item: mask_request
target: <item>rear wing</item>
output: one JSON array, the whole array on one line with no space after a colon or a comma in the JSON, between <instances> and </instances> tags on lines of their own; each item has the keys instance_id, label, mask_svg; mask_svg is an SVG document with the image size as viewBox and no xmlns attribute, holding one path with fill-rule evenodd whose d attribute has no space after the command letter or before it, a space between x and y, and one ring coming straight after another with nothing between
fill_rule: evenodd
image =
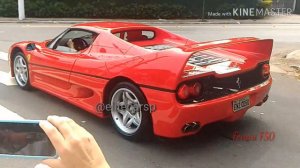
<instances>
[{"instance_id":1,"label":"rear wing","mask_svg":"<svg viewBox=\"0 0 300 168\"><path fill-rule=\"evenodd\" d=\"M186 78L189 77L203 75L212 74L216 76L223 76L230 73L238 71L246 71L255 67L258 63L262 62L266 62L270 60L273 44L273 39L267 39L261 40L253 38L247 38L247 40L241 41L237 41L231 42L231 40L224 40L215 42L210 42L206 45L202 43L194 45L189 48L186 48L186 51L193 51L189 58L186 61L185 65L182 70L182 77Z\"/></svg>"},{"instance_id":2,"label":"rear wing","mask_svg":"<svg viewBox=\"0 0 300 168\"><path fill-rule=\"evenodd\" d=\"M222 48L233 49L231 50L242 51L252 53L260 54L263 58L260 59L269 60L272 52L273 44L273 40L271 39L265 39L263 40L257 40L245 42L232 44L233 45L226 45Z\"/></svg>"}]
</instances>

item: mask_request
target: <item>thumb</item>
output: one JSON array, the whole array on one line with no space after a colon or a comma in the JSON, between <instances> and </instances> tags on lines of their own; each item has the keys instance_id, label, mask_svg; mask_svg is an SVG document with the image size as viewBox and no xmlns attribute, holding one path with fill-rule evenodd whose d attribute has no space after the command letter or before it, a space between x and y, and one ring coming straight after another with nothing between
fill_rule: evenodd
<instances>
[{"instance_id":1,"label":"thumb","mask_svg":"<svg viewBox=\"0 0 300 168\"><path fill-rule=\"evenodd\" d=\"M61 168L62 167L59 159L49 159L42 161L42 164L44 164L52 168Z\"/></svg>"},{"instance_id":2,"label":"thumb","mask_svg":"<svg viewBox=\"0 0 300 168\"><path fill-rule=\"evenodd\" d=\"M33 168L52 168L47 165L41 163L37 165Z\"/></svg>"}]
</instances>

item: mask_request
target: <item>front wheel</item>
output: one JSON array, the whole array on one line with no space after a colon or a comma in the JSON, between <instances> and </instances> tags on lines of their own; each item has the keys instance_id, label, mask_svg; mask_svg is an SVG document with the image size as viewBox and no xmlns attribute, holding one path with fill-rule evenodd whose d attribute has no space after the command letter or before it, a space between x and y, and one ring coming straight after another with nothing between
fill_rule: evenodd
<instances>
[{"instance_id":1,"label":"front wheel","mask_svg":"<svg viewBox=\"0 0 300 168\"><path fill-rule=\"evenodd\" d=\"M28 65L23 53L21 52L19 52L14 55L14 70L15 78L16 82L20 88L27 90L30 89L29 73Z\"/></svg>"},{"instance_id":2,"label":"front wheel","mask_svg":"<svg viewBox=\"0 0 300 168\"><path fill-rule=\"evenodd\" d=\"M111 111L111 115L114 125L120 134L124 136L127 139L136 141L148 138L152 131L152 124L151 120L150 111L149 106L144 96L140 90L134 85L128 82L121 82L114 87L111 92L110 99Z\"/></svg>"}]
</instances>

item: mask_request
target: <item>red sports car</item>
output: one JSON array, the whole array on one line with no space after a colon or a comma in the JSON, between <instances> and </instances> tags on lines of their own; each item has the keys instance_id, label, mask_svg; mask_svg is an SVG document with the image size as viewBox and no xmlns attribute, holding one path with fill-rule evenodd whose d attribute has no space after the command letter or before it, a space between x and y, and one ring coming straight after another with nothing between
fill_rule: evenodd
<instances>
[{"instance_id":1,"label":"red sports car","mask_svg":"<svg viewBox=\"0 0 300 168\"><path fill-rule=\"evenodd\" d=\"M237 38L206 42L198 42L180 36L159 28L137 23L111 22L94 22L74 25L53 39L41 42L26 41L14 44L9 51L9 56L12 74L19 86L23 89L37 88L58 97L83 109L99 117L111 116L114 125L120 134L129 139L136 140L145 137L153 132L157 135L165 137L181 137L197 133L202 127L210 123L220 121L234 121L240 119L248 109L254 106L259 106L267 100L272 81L270 74L269 61L272 49L273 41L269 39L262 40L250 37L244 38Z\"/></svg>"}]
</instances>

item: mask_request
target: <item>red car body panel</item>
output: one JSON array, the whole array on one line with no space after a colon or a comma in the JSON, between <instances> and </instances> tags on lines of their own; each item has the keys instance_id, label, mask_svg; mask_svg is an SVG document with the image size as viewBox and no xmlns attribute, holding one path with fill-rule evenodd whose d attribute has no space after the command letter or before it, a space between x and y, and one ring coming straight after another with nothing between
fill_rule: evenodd
<instances>
[{"instance_id":1,"label":"red car body panel","mask_svg":"<svg viewBox=\"0 0 300 168\"><path fill-rule=\"evenodd\" d=\"M250 108L260 103L267 95L271 86L272 81L271 78L269 80L262 84L244 91L240 92L237 94L232 95L201 103L184 105L177 102L175 94L161 91L154 91L150 89L146 88L142 88L143 91L148 99L149 104L155 104L157 109L160 110L152 113L152 117L154 129L155 134L162 136L172 138L195 134L195 132L185 133L185 135L182 131L182 127L187 123L191 123L197 121L203 126L217 121L235 121L241 118L245 113L248 109L243 110L236 113L232 111L232 103L233 101L244 97L250 94L250 101L251 103Z\"/></svg>"},{"instance_id":2,"label":"red car body panel","mask_svg":"<svg viewBox=\"0 0 300 168\"><path fill-rule=\"evenodd\" d=\"M153 128L155 134L166 137L179 137L194 134L198 131L185 133L182 130L183 125L190 122L198 122L203 126L209 123L220 121L232 121L241 118L249 108L264 102L272 83L271 77L263 82L239 92L204 102L185 104L179 102L176 96L178 86L182 83L207 76L212 76L218 79L238 75L252 70L256 68L258 64L269 61L272 49L273 40L260 40L256 38L240 38L200 43L168 32L155 27L134 23L112 22L96 22L80 24L71 28L83 29L99 33L98 37L94 40L93 44L83 51L76 53L64 53L47 48L47 41L43 42L34 42L37 50L27 51L26 47L31 41L23 42L14 44L9 50L10 60L12 63L12 55L16 49L22 51L27 58L29 65L31 85L77 106L97 116L102 117L107 116L104 112L97 110L97 105L105 102L108 95L105 95L105 91L113 80L122 79L130 81L139 86L146 98L148 103L156 106L156 111L152 112ZM183 77L184 72L188 62L193 55L200 52L202 54L218 55L218 57L230 60L230 67L236 67L238 70L226 73L217 73L218 69L209 71L195 75ZM148 30L156 32L154 39L129 43L112 34L124 31L136 30L137 29ZM238 112L233 112L232 107L232 102L246 96L250 96L250 106ZM159 51L152 51L142 48L146 46L158 45L161 44L167 44L172 46L171 48ZM11 62L12 71L13 73L13 65Z\"/></svg>"}]
</instances>

